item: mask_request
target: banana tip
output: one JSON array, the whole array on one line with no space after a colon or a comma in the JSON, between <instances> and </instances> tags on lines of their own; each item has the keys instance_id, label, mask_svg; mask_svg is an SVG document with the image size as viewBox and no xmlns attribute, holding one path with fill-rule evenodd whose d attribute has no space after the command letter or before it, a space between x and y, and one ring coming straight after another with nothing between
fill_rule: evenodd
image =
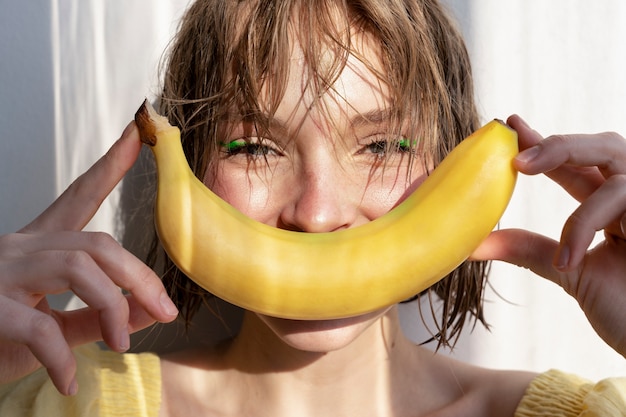
<instances>
[{"instance_id":1,"label":"banana tip","mask_svg":"<svg viewBox=\"0 0 626 417\"><path fill-rule=\"evenodd\" d=\"M498 122L498 123L507 128L510 130L514 131L514 129L510 126L509 126L507 122L501 119L497 118L495 118L494 121Z\"/></svg>"},{"instance_id":2,"label":"banana tip","mask_svg":"<svg viewBox=\"0 0 626 417\"><path fill-rule=\"evenodd\" d=\"M135 122L138 127L141 141L147 145L154 146L157 140L156 134L157 130L150 111L155 112L155 110L146 98L135 114Z\"/></svg>"}]
</instances>

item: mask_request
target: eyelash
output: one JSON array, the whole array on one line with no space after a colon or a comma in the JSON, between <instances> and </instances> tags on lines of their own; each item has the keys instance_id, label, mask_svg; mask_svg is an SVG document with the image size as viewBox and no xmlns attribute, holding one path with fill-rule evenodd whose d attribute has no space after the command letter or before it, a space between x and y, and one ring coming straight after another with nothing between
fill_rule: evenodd
<instances>
[{"instance_id":1,"label":"eyelash","mask_svg":"<svg viewBox=\"0 0 626 417\"><path fill-rule=\"evenodd\" d=\"M403 137L398 139L383 138L377 137L365 146L360 153L365 153L366 151L370 151L377 156L381 157L390 152L408 153L414 151L415 147L415 142L411 143L409 139Z\"/></svg>"},{"instance_id":2,"label":"eyelash","mask_svg":"<svg viewBox=\"0 0 626 417\"><path fill-rule=\"evenodd\" d=\"M227 156L244 155L252 157L266 157L272 153L279 155L282 153L279 150L272 146L262 143L265 141L257 142L251 142L245 139L236 139L229 142L221 143L222 150Z\"/></svg>"}]
</instances>

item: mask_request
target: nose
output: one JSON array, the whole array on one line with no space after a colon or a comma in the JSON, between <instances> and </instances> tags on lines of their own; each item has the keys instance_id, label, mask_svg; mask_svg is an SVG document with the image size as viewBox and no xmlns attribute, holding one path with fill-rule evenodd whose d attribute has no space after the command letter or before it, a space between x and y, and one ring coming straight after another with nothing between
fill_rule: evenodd
<instances>
[{"instance_id":1,"label":"nose","mask_svg":"<svg viewBox=\"0 0 626 417\"><path fill-rule=\"evenodd\" d=\"M280 219L283 227L290 230L313 233L331 232L348 228L353 225L358 215L358 200L353 197L356 193L356 187L345 180L346 174L335 160L335 166L324 165L304 169L294 180L294 185L291 190L294 196L281 212Z\"/></svg>"}]
</instances>

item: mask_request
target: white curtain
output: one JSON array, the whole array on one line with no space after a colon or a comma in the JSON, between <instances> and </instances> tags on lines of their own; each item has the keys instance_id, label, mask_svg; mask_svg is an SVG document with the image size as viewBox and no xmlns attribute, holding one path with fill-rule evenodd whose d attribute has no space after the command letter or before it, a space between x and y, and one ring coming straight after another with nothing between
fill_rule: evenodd
<instances>
[{"instance_id":1,"label":"white curtain","mask_svg":"<svg viewBox=\"0 0 626 417\"><path fill-rule=\"evenodd\" d=\"M57 191L62 190L80 173L90 166L110 145L117 138L145 97L151 98L158 89L157 69L159 60L176 27L177 19L188 1L162 1L138 0L119 2L68 0L53 0L52 5L52 38L55 109L55 136L57 171ZM90 225L89 229L110 229L117 204L115 194L105 205Z\"/></svg>"},{"instance_id":2,"label":"white curtain","mask_svg":"<svg viewBox=\"0 0 626 417\"><path fill-rule=\"evenodd\" d=\"M611 129L626 135L626 3L618 0L595 2L563 0L546 1L536 0L499 1L491 0L449 0L450 7L457 16L467 40L474 67L480 110L485 119L502 118L517 112L542 134L582 132L587 134ZM487 317L492 325L491 333L479 328L470 336L461 341L458 355L475 363L501 368L526 368L539 371L553 367L574 371L593 378L626 374L626 361L602 342L596 335L575 302L558 287L522 269L496 263L491 275L492 290L488 292ZM513 199L500 227L524 227L558 239L563 223L576 206L570 197L544 177L521 177Z\"/></svg>"},{"instance_id":3,"label":"white curtain","mask_svg":"<svg viewBox=\"0 0 626 417\"><path fill-rule=\"evenodd\" d=\"M144 97L151 97L158 88L157 64L188 0L166 1L142 0L115 1L55 0L24 2L0 1L0 48L3 57L0 69L0 233L16 230L49 204L77 176L91 165L117 138ZM626 134L626 4L620 0L597 2L562 0L518 0L506 2L446 0L465 34L473 61L480 109L486 120L518 113L543 134L613 130ZM479 328L461 339L453 355L489 367L543 370L554 367L596 378L612 375L626 375L626 362L595 335L576 305L561 289L519 268L496 264L491 279L493 290L488 292L487 317L492 325L491 333ZM502 221L502 227L524 227L558 238L561 225L575 205L563 192L544 178L520 178L512 203ZM119 193L114 193L88 228L117 234ZM419 342L427 337L414 313L415 305L403 306L404 327Z\"/></svg>"}]
</instances>

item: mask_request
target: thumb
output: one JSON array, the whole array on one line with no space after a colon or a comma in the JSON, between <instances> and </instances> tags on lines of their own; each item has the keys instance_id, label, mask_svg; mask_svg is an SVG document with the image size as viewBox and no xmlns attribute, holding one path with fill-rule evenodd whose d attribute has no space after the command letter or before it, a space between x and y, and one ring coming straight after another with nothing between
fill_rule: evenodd
<instances>
[{"instance_id":1,"label":"thumb","mask_svg":"<svg viewBox=\"0 0 626 417\"><path fill-rule=\"evenodd\" d=\"M503 229L491 233L470 256L470 260L478 261L483 260L497 260L502 261L528 269L541 276L558 283L560 281L558 272L553 265L553 258L558 246L558 242L542 235L521 229Z\"/></svg>"},{"instance_id":2,"label":"thumb","mask_svg":"<svg viewBox=\"0 0 626 417\"><path fill-rule=\"evenodd\" d=\"M98 311L89 307L70 311L54 311L55 317L59 322L69 346L72 348L82 345L102 340L102 333L99 320ZM128 327L130 334L149 327L157 321L140 305L132 294L128 294L126 297L129 307L129 318Z\"/></svg>"}]
</instances>

